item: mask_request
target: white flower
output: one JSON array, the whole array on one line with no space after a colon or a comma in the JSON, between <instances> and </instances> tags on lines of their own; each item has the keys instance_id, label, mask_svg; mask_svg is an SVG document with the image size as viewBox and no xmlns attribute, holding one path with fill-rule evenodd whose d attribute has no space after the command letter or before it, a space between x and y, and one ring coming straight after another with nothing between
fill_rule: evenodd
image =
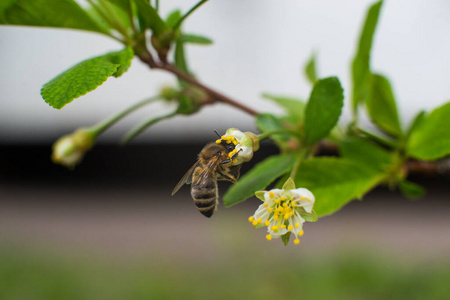
<instances>
[{"instance_id":1,"label":"white flower","mask_svg":"<svg viewBox=\"0 0 450 300\"><path fill-rule=\"evenodd\" d=\"M249 216L249 221L256 227L261 227L266 226L268 231L266 238L269 240L280 237L290 232L295 237L294 244L300 244L299 236L303 236L303 223L306 221L317 221L317 216L313 209L315 198L313 194L308 190L304 188L295 188L294 183L290 177L282 189L273 189L269 191L264 191L256 192L255 195L264 202L256 211L253 216Z\"/></svg>"},{"instance_id":2,"label":"white flower","mask_svg":"<svg viewBox=\"0 0 450 300\"><path fill-rule=\"evenodd\" d=\"M240 130L233 128L229 128L226 132L220 139L215 142L220 143L224 140L228 143L232 143L235 145L235 149L229 153L229 158L231 158L237 154L237 157L232 161L232 165L238 165L251 160L253 156L254 151L258 151L259 145L258 138L253 133L249 132L241 132Z\"/></svg>"}]
</instances>

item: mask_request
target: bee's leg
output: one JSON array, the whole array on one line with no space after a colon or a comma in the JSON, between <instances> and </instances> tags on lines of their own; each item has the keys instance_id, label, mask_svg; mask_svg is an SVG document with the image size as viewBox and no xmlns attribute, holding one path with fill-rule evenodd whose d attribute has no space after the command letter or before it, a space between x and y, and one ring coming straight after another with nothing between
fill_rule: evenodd
<instances>
[{"instance_id":1,"label":"bee's leg","mask_svg":"<svg viewBox=\"0 0 450 300\"><path fill-rule=\"evenodd\" d=\"M226 173L219 171L218 172L220 176L219 178L218 176L218 180L222 180L227 181L234 183L238 182L237 181L237 178L231 174Z\"/></svg>"},{"instance_id":2,"label":"bee's leg","mask_svg":"<svg viewBox=\"0 0 450 300\"><path fill-rule=\"evenodd\" d=\"M236 153L232 156L232 157L221 162L221 164L224 164L232 162L235 158L236 159L240 151L241 153L242 149L241 149Z\"/></svg>"}]
</instances>

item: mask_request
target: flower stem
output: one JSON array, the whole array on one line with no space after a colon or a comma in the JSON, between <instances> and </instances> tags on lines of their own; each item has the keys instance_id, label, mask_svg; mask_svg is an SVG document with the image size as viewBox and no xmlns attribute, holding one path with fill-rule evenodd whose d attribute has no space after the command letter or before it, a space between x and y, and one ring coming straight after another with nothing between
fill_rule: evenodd
<instances>
[{"instance_id":1,"label":"flower stem","mask_svg":"<svg viewBox=\"0 0 450 300\"><path fill-rule=\"evenodd\" d=\"M297 135L298 133L292 130L288 129L279 129L277 130L269 131L261 134L257 136L259 141L261 141L270 137L271 135L283 133L288 133L293 135Z\"/></svg>"},{"instance_id":2,"label":"flower stem","mask_svg":"<svg viewBox=\"0 0 450 300\"><path fill-rule=\"evenodd\" d=\"M146 129L151 126L162 120L170 118L176 115L178 111L174 111L172 112L167 114L159 117L153 118L150 119L140 124L133 128L122 138L121 143L125 144L129 142Z\"/></svg>"},{"instance_id":3,"label":"flower stem","mask_svg":"<svg viewBox=\"0 0 450 300\"><path fill-rule=\"evenodd\" d=\"M199 7L203 4L209 0L202 0L199 2L193 7L184 15L180 18L180 19L175 25L173 28L174 31L176 31L181 25L183 21Z\"/></svg>"},{"instance_id":4,"label":"flower stem","mask_svg":"<svg viewBox=\"0 0 450 300\"><path fill-rule=\"evenodd\" d=\"M298 156L295 162L291 171L290 178L295 181L295 177L300 166L302 161L309 157L312 149L306 148L299 150Z\"/></svg>"},{"instance_id":5,"label":"flower stem","mask_svg":"<svg viewBox=\"0 0 450 300\"><path fill-rule=\"evenodd\" d=\"M160 96L153 96L155 97L148 98L137 103L129 107L123 111L91 127L91 130L97 135L101 134L102 133L113 125L120 120L132 112L160 98Z\"/></svg>"}]
</instances>

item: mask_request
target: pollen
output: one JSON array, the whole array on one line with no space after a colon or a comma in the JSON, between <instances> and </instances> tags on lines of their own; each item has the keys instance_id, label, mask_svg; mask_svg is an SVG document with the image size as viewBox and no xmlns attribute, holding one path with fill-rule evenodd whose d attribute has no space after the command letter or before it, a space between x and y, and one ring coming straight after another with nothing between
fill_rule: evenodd
<instances>
[{"instance_id":1,"label":"pollen","mask_svg":"<svg viewBox=\"0 0 450 300\"><path fill-rule=\"evenodd\" d=\"M267 210L268 212L272 212L273 210L273 208L268 208Z\"/></svg>"},{"instance_id":2,"label":"pollen","mask_svg":"<svg viewBox=\"0 0 450 300\"><path fill-rule=\"evenodd\" d=\"M276 226L272 226L271 229L271 230L276 231L278 230L278 226L274 225Z\"/></svg>"},{"instance_id":3,"label":"pollen","mask_svg":"<svg viewBox=\"0 0 450 300\"><path fill-rule=\"evenodd\" d=\"M258 225L258 223L255 219L254 221L253 219L252 224L254 226Z\"/></svg>"},{"instance_id":4,"label":"pollen","mask_svg":"<svg viewBox=\"0 0 450 300\"><path fill-rule=\"evenodd\" d=\"M272 192L269 192L269 196L270 198L274 198L275 196L276 195Z\"/></svg>"},{"instance_id":5,"label":"pollen","mask_svg":"<svg viewBox=\"0 0 450 300\"><path fill-rule=\"evenodd\" d=\"M302 229L298 234L298 236L303 236L304 232Z\"/></svg>"},{"instance_id":6,"label":"pollen","mask_svg":"<svg viewBox=\"0 0 450 300\"><path fill-rule=\"evenodd\" d=\"M231 162L236 163L237 163L237 159L236 159Z\"/></svg>"},{"instance_id":7,"label":"pollen","mask_svg":"<svg viewBox=\"0 0 450 300\"><path fill-rule=\"evenodd\" d=\"M264 207L268 207L269 205L268 201L267 203L266 201L263 205Z\"/></svg>"},{"instance_id":8,"label":"pollen","mask_svg":"<svg viewBox=\"0 0 450 300\"><path fill-rule=\"evenodd\" d=\"M266 239L270 241L272 238L271 234L267 234L269 235L266 235Z\"/></svg>"},{"instance_id":9,"label":"pollen","mask_svg":"<svg viewBox=\"0 0 450 300\"><path fill-rule=\"evenodd\" d=\"M283 229L287 228L286 227L286 225L285 224L281 224L280 228L281 227Z\"/></svg>"},{"instance_id":10,"label":"pollen","mask_svg":"<svg viewBox=\"0 0 450 300\"><path fill-rule=\"evenodd\" d=\"M298 222L295 223L295 228L299 228L299 226L300 226Z\"/></svg>"},{"instance_id":11,"label":"pollen","mask_svg":"<svg viewBox=\"0 0 450 300\"><path fill-rule=\"evenodd\" d=\"M254 217L252 216L251 215L248 219L248 220L250 223L254 221Z\"/></svg>"},{"instance_id":12,"label":"pollen","mask_svg":"<svg viewBox=\"0 0 450 300\"><path fill-rule=\"evenodd\" d=\"M264 224L265 226L269 226L270 225L270 221L266 220Z\"/></svg>"},{"instance_id":13,"label":"pollen","mask_svg":"<svg viewBox=\"0 0 450 300\"><path fill-rule=\"evenodd\" d=\"M288 228L289 231L292 231L293 230L293 226L291 225L289 225Z\"/></svg>"},{"instance_id":14,"label":"pollen","mask_svg":"<svg viewBox=\"0 0 450 300\"><path fill-rule=\"evenodd\" d=\"M217 142L215 143L220 144L222 141L222 139L219 139L215 141Z\"/></svg>"},{"instance_id":15,"label":"pollen","mask_svg":"<svg viewBox=\"0 0 450 300\"><path fill-rule=\"evenodd\" d=\"M299 239L295 239L294 242L294 244L298 245L300 242L300 240Z\"/></svg>"},{"instance_id":16,"label":"pollen","mask_svg":"<svg viewBox=\"0 0 450 300\"><path fill-rule=\"evenodd\" d=\"M260 224L262 221L261 217L257 219L257 223Z\"/></svg>"}]
</instances>

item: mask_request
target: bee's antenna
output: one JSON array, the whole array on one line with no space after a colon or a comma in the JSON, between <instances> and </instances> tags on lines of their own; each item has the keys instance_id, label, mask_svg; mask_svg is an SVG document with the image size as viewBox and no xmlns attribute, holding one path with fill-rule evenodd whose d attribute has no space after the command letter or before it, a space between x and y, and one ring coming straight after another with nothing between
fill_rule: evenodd
<instances>
[{"instance_id":1,"label":"bee's antenna","mask_svg":"<svg viewBox=\"0 0 450 300\"><path fill-rule=\"evenodd\" d=\"M215 130L214 131L219 137L220 139L221 137L221 135L217 132L219 131Z\"/></svg>"}]
</instances>

